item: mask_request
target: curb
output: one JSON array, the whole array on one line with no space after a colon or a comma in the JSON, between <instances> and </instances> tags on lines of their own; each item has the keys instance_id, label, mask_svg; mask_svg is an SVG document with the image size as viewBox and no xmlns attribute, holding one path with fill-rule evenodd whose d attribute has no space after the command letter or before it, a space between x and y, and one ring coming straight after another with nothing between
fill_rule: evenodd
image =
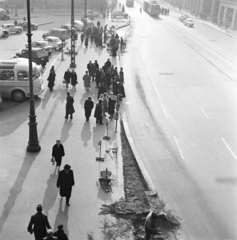
<instances>
[{"instance_id":1,"label":"curb","mask_svg":"<svg viewBox=\"0 0 237 240\"><path fill-rule=\"evenodd\" d=\"M15 17L11 18L11 16L9 20L19 20L23 18L21 17ZM31 16L31 18L38 18L40 16Z\"/></svg>"},{"instance_id":2,"label":"curb","mask_svg":"<svg viewBox=\"0 0 237 240\"><path fill-rule=\"evenodd\" d=\"M131 135L128 124L127 119L126 113L124 111L124 118L122 118L123 126L124 126L125 134L129 143L130 146L133 152L134 156L136 160L141 173L147 185L150 192L149 194L150 196L154 196L157 195L157 191L144 164L138 152L135 144ZM149 199L148 200L150 203Z\"/></svg>"},{"instance_id":3,"label":"curb","mask_svg":"<svg viewBox=\"0 0 237 240\"><path fill-rule=\"evenodd\" d=\"M47 23L38 24L38 26L41 26L54 23L55 22L45 22Z\"/></svg>"}]
</instances>

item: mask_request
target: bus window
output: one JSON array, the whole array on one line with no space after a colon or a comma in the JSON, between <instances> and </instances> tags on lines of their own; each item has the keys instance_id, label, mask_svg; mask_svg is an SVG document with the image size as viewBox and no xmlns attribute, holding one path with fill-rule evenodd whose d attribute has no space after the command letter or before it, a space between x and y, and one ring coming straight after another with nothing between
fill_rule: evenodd
<instances>
[{"instance_id":1,"label":"bus window","mask_svg":"<svg viewBox=\"0 0 237 240\"><path fill-rule=\"evenodd\" d=\"M28 73L25 71L18 71L17 75L18 81L28 81Z\"/></svg>"},{"instance_id":2,"label":"bus window","mask_svg":"<svg viewBox=\"0 0 237 240\"><path fill-rule=\"evenodd\" d=\"M0 70L0 80L1 80L10 81L8 80L13 81L14 79L14 71L8 70Z\"/></svg>"}]
</instances>

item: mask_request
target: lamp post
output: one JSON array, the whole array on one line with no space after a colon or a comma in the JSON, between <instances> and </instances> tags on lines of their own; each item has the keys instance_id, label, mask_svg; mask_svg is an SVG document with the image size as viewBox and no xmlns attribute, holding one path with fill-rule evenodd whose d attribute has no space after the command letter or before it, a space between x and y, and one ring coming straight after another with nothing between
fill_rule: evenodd
<instances>
[{"instance_id":1,"label":"lamp post","mask_svg":"<svg viewBox=\"0 0 237 240\"><path fill-rule=\"evenodd\" d=\"M75 35L74 20L74 0L71 0L71 61L70 68L76 68L75 59Z\"/></svg>"},{"instance_id":2,"label":"lamp post","mask_svg":"<svg viewBox=\"0 0 237 240\"><path fill-rule=\"evenodd\" d=\"M35 111L34 106L34 98L33 89L32 70L32 54L31 39L32 35L31 30L30 8L30 0L27 0L27 17L28 31L26 35L28 36L28 43L29 63L29 74L30 94L30 107L29 124L28 122L29 128L29 140L27 148L27 151L32 152L37 152L41 150L38 139L37 126Z\"/></svg>"},{"instance_id":3,"label":"lamp post","mask_svg":"<svg viewBox=\"0 0 237 240\"><path fill-rule=\"evenodd\" d=\"M85 0L85 7L84 5L85 11L84 10L85 14L84 17L85 19L84 27L86 28L87 26L87 0Z\"/></svg>"}]
</instances>

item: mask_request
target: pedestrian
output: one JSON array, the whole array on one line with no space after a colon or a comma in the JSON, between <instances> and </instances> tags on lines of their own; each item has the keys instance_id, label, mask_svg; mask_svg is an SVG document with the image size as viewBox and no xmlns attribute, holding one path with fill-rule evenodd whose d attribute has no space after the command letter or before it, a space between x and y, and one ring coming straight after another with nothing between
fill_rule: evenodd
<instances>
[{"instance_id":1,"label":"pedestrian","mask_svg":"<svg viewBox=\"0 0 237 240\"><path fill-rule=\"evenodd\" d=\"M95 109L94 116L96 119L96 123L100 123L100 125L103 125L102 118L103 118L102 115L102 99L99 99L99 101L96 105Z\"/></svg>"},{"instance_id":2,"label":"pedestrian","mask_svg":"<svg viewBox=\"0 0 237 240\"><path fill-rule=\"evenodd\" d=\"M75 112L74 105L73 107L74 100L72 96L71 97L70 92L67 92L67 98L66 109L66 113L65 118L68 119L68 115L70 115L70 119L74 118L73 117L73 113Z\"/></svg>"},{"instance_id":3,"label":"pedestrian","mask_svg":"<svg viewBox=\"0 0 237 240\"><path fill-rule=\"evenodd\" d=\"M66 156L65 155L64 147L63 146L60 142L60 140L57 140L55 145L53 146L52 151L52 156L55 160L56 164L56 169L58 166L58 173L60 170L61 163L62 161L62 157Z\"/></svg>"},{"instance_id":4,"label":"pedestrian","mask_svg":"<svg viewBox=\"0 0 237 240\"><path fill-rule=\"evenodd\" d=\"M86 48L88 48L88 36L86 36L85 43Z\"/></svg>"},{"instance_id":5,"label":"pedestrian","mask_svg":"<svg viewBox=\"0 0 237 240\"><path fill-rule=\"evenodd\" d=\"M89 92L89 87L91 87L90 84L90 74L89 76L88 71L85 72L87 73L83 76L84 86L87 92L88 90Z\"/></svg>"},{"instance_id":6,"label":"pedestrian","mask_svg":"<svg viewBox=\"0 0 237 240\"><path fill-rule=\"evenodd\" d=\"M58 238L54 236L54 234L52 230L50 229L48 229L47 231L47 235L44 239L43 237L43 240L58 240Z\"/></svg>"},{"instance_id":7,"label":"pedestrian","mask_svg":"<svg viewBox=\"0 0 237 240\"><path fill-rule=\"evenodd\" d=\"M93 102L91 97L87 97L89 98L85 101L84 105L85 113L86 121L89 121L90 115L91 117L91 112L94 106L94 102Z\"/></svg>"},{"instance_id":8,"label":"pedestrian","mask_svg":"<svg viewBox=\"0 0 237 240\"><path fill-rule=\"evenodd\" d=\"M119 100L122 100L122 98L126 97L124 88L123 83L122 81L119 85L118 94L119 96Z\"/></svg>"},{"instance_id":9,"label":"pedestrian","mask_svg":"<svg viewBox=\"0 0 237 240\"><path fill-rule=\"evenodd\" d=\"M60 171L59 174L56 186L60 189L60 196L62 197L66 197L66 202L67 206L70 206L70 203L69 203L71 195L72 189L75 183L74 180L74 175L70 165L66 164L64 167L64 170Z\"/></svg>"},{"instance_id":10,"label":"pedestrian","mask_svg":"<svg viewBox=\"0 0 237 240\"><path fill-rule=\"evenodd\" d=\"M99 87L98 94L98 100L100 96L100 95L106 93L107 91L106 86L105 88L104 83L101 83L101 86Z\"/></svg>"},{"instance_id":11,"label":"pedestrian","mask_svg":"<svg viewBox=\"0 0 237 240\"><path fill-rule=\"evenodd\" d=\"M25 18L24 16L23 21L26 21L26 17Z\"/></svg>"},{"instance_id":12,"label":"pedestrian","mask_svg":"<svg viewBox=\"0 0 237 240\"><path fill-rule=\"evenodd\" d=\"M100 21L98 20L97 25L98 29L100 26Z\"/></svg>"},{"instance_id":13,"label":"pedestrian","mask_svg":"<svg viewBox=\"0 0 237 240\"><path fill-rule=\"evenodd\" d=\"M30 234L32 234L34 231L35 240L41 240L47 235L46 233L47 229L51 229L51 227L48 221L48 217L42 213L42 205L38 205L36 209L37 211L37 213L31 216L31 218L27 229Z\"/></svg>"},{"instance_id":14,"label":"pedestrian","mask_svg":"<svg viewBox=\"0 0 237 240\"><path fill-rule=\"evenodd\" d=\"M65 72L64 77L64 78L66 85L66 87L67 89L70 82L71 77L71 73L69 69Z\"/></svg>"},{"instance_id":15,"label":"pedestrian","mask_svg":"<svg viewBox=\"0 0 237 240\"><path fill-rule=\"evenodd\" d=\"M94 82L94 79L96 71L96 66L95 68L94 64L92 64L90 70L89 74L91 78L92 82Z\"/></svg>"},{"instance_id":16,"label":"pedestrian","mask_svg":"<svg viewBox=\"0 0 237 240\"><path fill-rule=\"evenodd\" d=\"M54 85L55 80L55 76L56 76L54 68L54 66L52 66L50 70L50 71L47 81L48 79L48 86L51 92L53 91L53 88L55 84Z\"/></svg>"},{"instance_id":17,"label":"pedestrian","mask_svg":"<svg viewBox=\"0 0 237 240\"><path fill-rule=\"evenodd\" d=\"M111 75L109 69L108 69L105 74L105 82L107 90L109 90L111 83Z\"/></svg>"},{"instance_id":18,"label":"pedestrian","mask_svg":"<svg viewBox=\"0 0 237 240\"><path fill-rule=\"evenodd\" d=\"M105 71L112 66L112 64L109 58L105 63L105 67L106 67Z\"/></svg>"},{"instance_id":19,"label":"pedestrian","mask_svg":"<svg viewBox=\"0 0 237 240\"><path fill-rule=\"evenodd\" d=\"M58 229L54 234L54 236L56 236L58 240L68 240L68 238L66 234L63 229L63 225L58 225L57 229L58 227Z\"/></svg>"},{"instance_id":20,"label":"pedestrian","mask_svg":"<svg viewBox=\"0 0 237 240\"><path fill-rule=\"evenodd\" d=\"M123 44L124 42L122 37L121 36L120 45L120 49L121 53L123 49Z\"/></svg>"},{"instance_id":21,"label":"pedestrian","mask_svg":"<svg viewBox=\"0 0 237 240\"><path fill-rule=\"evenodd\" d=\"M102 99L103 102L102 103L103 109L102 107L103 112L103 116L106 116L106 114L108 111L108 102L107 93L104 93Z\"/></svg>"},{"instance_id":22,"label":"pedestrian","mask_svg":"<svg viewBox=\"0 0 237 240\"><path fill-rule=\"evenodd\" d=\"M87 65L88 73L90 74L91 69L92 65L92 62L90 60L89 63Z\"/></svg>"},{"instance_id":23,"label":"pedestrian","mask_svg":"<svg viewBox=\"0 0 237 240\"><path fill-rule=\"evenodd\" d=\"M150 240L152 235L155 235L156 234L156 230L155 226L157 218L157 214L151 211L147 216L145 220L145 240Z\"/></svg>"},{"instance_id":24,"label":"pedestrian","mask_svg":"<svg viewBox=\"0 0 237 240\"><path fill-rule=\"evenodd\" d=\"M80 37L81 39L81 45L83 43L85 34L83 33L85 32L83 32Z\"/></svg>"},{"instance_id":25,"label":"pedestrian","mask_svg":"<svg viewBox=\"0 0 237 240\"><path fill-rule=\"evenodd\" d=\"M119 77L122 82L124 82L124 75L123 68L121 66L119 73Z\"/></svg>"},{"instance_id":26,"label":"pedestrian","mask_svg":"<svg viewBox=\"0 0 237 240\"><path fill-rule=\"evenodd\" d=\"M76 90L76 84L78 83L77 79L77 75L75 71L74 70L73 68L71 75L71 81L72 89L75 90Z\"/></svg>"},{"instance_id":27,"label":"pedestrian","mask_svg":"<svg viewBox=\"0 0 237 240\"><path fill-rule=\"evenodd\" d=\"M96 68L97 69L99 69L99 65L97 61L98 60L95 60L94 65Z\"/></svg>"},{"instance_id":28,"label":"pedestrian","mask_svg":"<svg viewBox=\"0 0 237 240\"><path fill-rule=\"evenodd\" d=\"M97 69L96 72L95 76L96 88L99 88L101 77L101 70Z\"/></svg>"},{"instance_id":29,"label":"pedestrian","mask_svg":"<svg viewBox=\"0 0 237 240\"><path fill-rule=\"evenodd\" d=\"M113 119L114 112L115 106L116 101L114 100L110 97L109 96L108 105L108 114L111 116L108 118Z\"/></svg>"},{"instance_id":30,"label":"pedestrian","mask_svg":"<svg viewBox=\"0 0 237 240\"><path fill-rule=\"evenodd\" d=\"M18 24L17 20L15 20L14 23L15 26L19 25Z\"/></svg>"}]
</instances>

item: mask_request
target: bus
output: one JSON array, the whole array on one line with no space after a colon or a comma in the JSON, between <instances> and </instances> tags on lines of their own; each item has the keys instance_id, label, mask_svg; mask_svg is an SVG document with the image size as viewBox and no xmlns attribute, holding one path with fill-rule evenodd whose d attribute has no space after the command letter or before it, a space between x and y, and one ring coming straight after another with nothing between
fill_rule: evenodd
<instances>
[{"instance_id":1,"label":"bus","mask_svg":"<svg viewBox=\"0 0 237 240\"><path fill-rule=\"evenodd\" d=\"M143 10L152 16L159 16L160 12L160 6L156 1L152 0L144 0L143 6Z\"/></svg>"},{"instance_id":2,"label":"bus","mask_svg":"<svg viewBox=\"0 0 237 240\"><path fill-rule=\"evenodd\" d=\"M19 102L23 102L26 98L30 97L29 71L29 60L24 58L15 58L13 59L0 59L0 94L2 98L9 98L14 101ZM40 95L44 90L43 81L43 77L38 66L32 61L32 69L33 91L34 95Z\"/></svg>"},{"instance_id":3,"label":"bus","mask_svg":"<svg viewBox=\"0 0 237 240\"><path fill-rule=\"evenodd\" d=\"M134 0L126 0L126 6L129 7L134 7Z\"/></svg>"}]
</instances>

